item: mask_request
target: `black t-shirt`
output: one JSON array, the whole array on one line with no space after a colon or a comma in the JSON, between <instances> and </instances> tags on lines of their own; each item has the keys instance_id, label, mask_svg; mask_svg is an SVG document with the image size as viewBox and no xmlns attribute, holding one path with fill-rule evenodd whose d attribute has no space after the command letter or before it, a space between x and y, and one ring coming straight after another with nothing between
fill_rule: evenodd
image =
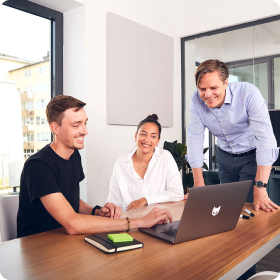
<instances>
[{"instance_id":1,"label":"black t-shirt","mask_svg":"<svg viewBox=\"0 0 280 280\"><path fill-rule=\"evenodd\" d=\"M40 199L40 197L53 193L61 192L73 208L75 212L79 213L79 182L83 180L85 176L84 175L79 152L76 149L68 160L66 160L57 155L49 145L48 145L28 159L25 163L21 176L21 180L19 200L19 206L17 218L17 237L22 237L62 227L48 212L45 208Z\"/></svg>"}]
</instances>

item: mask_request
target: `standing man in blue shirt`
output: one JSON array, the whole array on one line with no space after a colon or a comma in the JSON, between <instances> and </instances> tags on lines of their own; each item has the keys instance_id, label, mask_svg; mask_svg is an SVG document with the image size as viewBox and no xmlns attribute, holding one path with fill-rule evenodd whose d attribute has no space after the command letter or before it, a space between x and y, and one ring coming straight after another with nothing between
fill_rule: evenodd
<instances>
[{"instance_id":1,"label":"standing man in blue shirt","mask_svg":"<svg viewBox=\"0 0 280 280\"><path fill-rule=\"evenodd\" d=\"M260 209L269 212L280 208L269 199L266 188L273 162L278 158L278 151L276 141L273 132L267 107L265 101L257 87L249 83L243 82L228 83L229 72L226 64L218 60L206 60L198 66L195 74L195 78L197 89L192 96L190 108L190 120L188 128L188 137L187 139L188 151L187 159L193 171L194 182L194 186L205 186L202 173L204 132L206 126L218 140L218 146L216 154L219 176L221 183L225 183L248 180L254 180L254 184L249 193L246 201L254 204L256 211Z\"/></svg>"}]
</instances>

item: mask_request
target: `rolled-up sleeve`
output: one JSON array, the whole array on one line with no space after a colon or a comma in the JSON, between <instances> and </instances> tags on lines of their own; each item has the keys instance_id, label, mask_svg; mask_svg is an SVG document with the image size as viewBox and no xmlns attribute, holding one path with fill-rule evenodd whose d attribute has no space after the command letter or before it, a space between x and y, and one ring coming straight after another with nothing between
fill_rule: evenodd
<instances>
[{"instance_id":1,"label":"rolled-up sleeve","mask_svg":"<svg viewBox=\"0 0 280 280\"><path fill-rule=\"evenodd\" d=\"M192 168L199 168L203 166L203 148L204 136L205 126L202 121L197 110L194 95L192 95L192 98L190 108L190 114L188 130L187 143L187 154L186 159Z\"/></svg>"},{"instance_id":2,"label":"rolled-up sleeve","mask_svg":"<svg viewBox=\"0 0 280 280\"><path fill-rule=\"evenodd\" d=\"M251 127L254 133L256 142L256 157L257 165L262 166L270 166L277 160L278 156L278 152L277 143L273 131L270 119L268 110L264 99L261 94L259 90L255 86L255 90L249 95L247 106L247 109L249 121Z\"/></svg>"}]
</instances>

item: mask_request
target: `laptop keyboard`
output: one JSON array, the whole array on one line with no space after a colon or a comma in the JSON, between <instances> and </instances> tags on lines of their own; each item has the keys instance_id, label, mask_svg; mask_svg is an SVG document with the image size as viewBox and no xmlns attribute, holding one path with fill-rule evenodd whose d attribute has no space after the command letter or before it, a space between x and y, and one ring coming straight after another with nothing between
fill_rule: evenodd
<instances>
[{"instance_id":1,"label":"laptop keyboard","mask_svg":"<svg viewBox=\"0 0 280 280\"><path fill-rule=\"evenodd\" d=\"M174 237L175 238L177 234L177 229L175 229L171 230L162 232L160 232L171 237Z\"/></svg>"}]
</instances>

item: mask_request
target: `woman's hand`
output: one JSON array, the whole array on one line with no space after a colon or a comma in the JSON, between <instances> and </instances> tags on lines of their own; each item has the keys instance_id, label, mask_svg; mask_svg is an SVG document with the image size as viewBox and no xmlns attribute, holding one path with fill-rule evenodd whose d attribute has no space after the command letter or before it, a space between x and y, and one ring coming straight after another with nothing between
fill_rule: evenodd
<instances>
[{"instance_id":1,"label":"woman's hand","mask_svg":"<svg viewBox=\"0 0 280 280\"><path fill-rule=\"evenodd\" d=\"M127 210L128 211L130 210L139 208L144 206L148 203L147 202L146 198L143 197L143 198L133 201L128 205Z\"/></svg>"},{"instance_id":2,"label":"woman's hand","mask_svg":"<svg viewBox=\"0 0 280 280\"><path fill-rule=\"evenodd\" d=\"M120 217L122 213L122 209L114 204L115 203L111 203L107 202L101 209L96 209L95 211L95 215L101 216L105 217L118 218Z\"/></svg>"}]
</instances>

